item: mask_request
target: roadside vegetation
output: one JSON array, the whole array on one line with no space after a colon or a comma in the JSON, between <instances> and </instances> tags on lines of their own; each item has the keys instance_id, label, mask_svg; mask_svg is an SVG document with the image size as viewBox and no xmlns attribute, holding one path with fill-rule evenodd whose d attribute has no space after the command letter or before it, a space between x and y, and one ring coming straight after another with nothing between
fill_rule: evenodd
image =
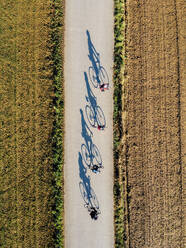
<instances>
[{"instance_id":1,"label":"roadside vegetation","mask_svg":"<svg viewBox=\"0 0 186 248\"><path fill-rule=\"evenodd\" d=\"M64 80L63 69L63 62L64 56L63 52L64 44L64 0L62 5L61 0L56 0L53 4L54 9L54 13L52 17L51 29L52 45L53 49L52 50L53 70L54 92L55 94L53 104L54 102L55 115L52 138L53 136L53 162L54 180L53 187L54 199L53 214L55 222L55 234L54 238L55 242L55 247L64 247L64 203L63 199L64 193L63 169L64 159L64 91L63 84Z\"/></svg>"},{"instance_id":2,"label":"roadside vegetation","mask_svg":"<svg viewBox=\"0 0 186 248\"><path fill-rule=\"evenodd\" d=\"M63 80L62 65L63 57L60 52L63 47L63 22L64 6L63 1L53 0L26 1L1 0L0 5L0 64L1 68L0 79L0 99L1 103L0 112L0 223L0 247L63 247L63 165Z\"/></svg>"},{"instance_id":3,"label":"roadside vegetation","mask_svg":"<svg viewBox=\"0 0 186 248\"><path fill-rule=\"evenodd\" d=\"M127 247L127 219L128 217L126 200L127 188L127 184L125 175L126 173L124 166L124 141L125 133L124 135L123 125L125 117L124 104L125 90L124 92L125 74L125 64L127 56L125 49L125 32L127 23L126 22L126 6L125 0L114 0L114 18L115 16L114 25L114 36L115 40L114 49L114 116L113 114L114 122L114 207L115 205L114 212L115 238L115 247L118 248L123 247Z\"/></svg>"}]
</instances>

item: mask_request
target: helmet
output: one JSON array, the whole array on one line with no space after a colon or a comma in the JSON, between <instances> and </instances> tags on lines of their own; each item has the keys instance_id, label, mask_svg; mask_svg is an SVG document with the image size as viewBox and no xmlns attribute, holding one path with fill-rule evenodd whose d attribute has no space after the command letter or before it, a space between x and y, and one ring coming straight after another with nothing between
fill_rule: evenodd
<instances>
[{"instance_id":1,"label":"helmet","mask_svg":"<svg viewBox=\"0 0 186 248\"><path fill-rule=\"evenodd\" d=\"M97 212L94 216L94 219L97 220L98 218Z\"/></svg>"}]
</instances>

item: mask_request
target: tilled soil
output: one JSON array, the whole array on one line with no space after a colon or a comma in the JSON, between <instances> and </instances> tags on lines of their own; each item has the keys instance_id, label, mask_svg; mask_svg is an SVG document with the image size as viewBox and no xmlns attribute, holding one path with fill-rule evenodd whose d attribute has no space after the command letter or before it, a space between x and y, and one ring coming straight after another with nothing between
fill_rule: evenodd
<instances>
[{"instance_id":1,"label":"tilled soil","mask_svg":"<svg viewBox=\"0 0 186 248\"><path fill-rule=\"evenodd\" d=\"M124 123L124 128L126 137L125 146L125 151L127 191L128 193L126 199L128 206L128 230L126 243L128 247L135 248L143 248L147 247L154 248L160 247L165 248L174 248L183 247L183 192L182 188L183 160L184 148L182 140L182 135L184 135L182 128L181 108L184 97L182 97L183 85L179 83L183 78L182 74L183 66L183 60L181 60L180 49L180 35L183 30L182 19L177 16L182 14L183 3L177 3L173 0L134 0L127 3L126 55L127 59L125 67L127 78L125 89L126 96L124 109L126 113Z\"/></svg>"}]
</instances>

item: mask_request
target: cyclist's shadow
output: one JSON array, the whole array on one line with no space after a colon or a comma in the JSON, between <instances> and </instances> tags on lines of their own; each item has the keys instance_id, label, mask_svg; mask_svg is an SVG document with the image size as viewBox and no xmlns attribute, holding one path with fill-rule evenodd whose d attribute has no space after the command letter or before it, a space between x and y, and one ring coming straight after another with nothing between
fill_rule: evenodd
<instances>
[{"instance_id":1,"label":"cyclist's shadow","mask_svg":"<svg viewBox=\"0 0 186 248\"><path fill-rule=\"evenodd\" d=\"M81 119L81 124L82 130L81 134L85 142L81 146L81 152L83 159L87 166L91 169L92 166L96 165L103 168L102 164L102 160L101 155L97 146L94 144L92 139L93 135L93 134L86 122L84 116L82 109L80 109Z\"/></svg>"},{"instance_id":2,"label":"cyclist's shadow","mask_svg":"<svg viewBox=\"0 0 186 248\"><path fill-rule=\"evenodd\" d=\"M86 101L90 104L86 105L85 110L89 124L93 127L95 127L99 125L104 127L106 126L106 122L105 117L103 111L97 103L97 99L93 92L92 92L88 78L87 74L88 73L84 72L85 84L86 82L87 95L85 96L86 100Z\"/></svg>"},{"instance_id":3,"label":"cyclist's shadow","mask_svg":"<svg viewBox=\"0 0 186 248\"><path fill-rule=\"evenodd\" d=\"M90 103L91 107L95 110L95 109L98 105L97 104L97 99L92 90L91 89L87 74L88 73L84 72L84 76L86 85L87 92L86 101Z\"/></svg>"},{"instance_id":4,"label":"cyclist's shadow","mask_svg":"<svg viewBox=\"0 0 186 248\"><path fill-rule=\"evenodd\" d=\"M92 137L90 137L94 135L93 134L86 122L84 116L82 109L80 109L81 119L81 124L82 130L81 134L83 138L85 141L86 146L89 147L90 145L91 143L92 145Z\"/></svg>"},{"instance_id":5,"label":"cyclist's shadow","mask_svg":"<svg viewBox=\"0 0 186 248\"><path fill-rule=\"evenodd\" d=\"M81 179L81 181L79 183L79 188L83 199L85 203L85 205L84 206L89 208L92 207L97 208L95 209L99 210L99 203L96 195L94 191L91 186L90 177L91 176L87 176L87 170L84 165L83 162L82 156L80 152L79 153L78 161L79 167L79 175Z\"/></svg>"},{"instance_id":6,"label":"cyclist's shadow","mask_svg":"<svg viewBox=\"0 0 186 248\"><path fill-rule=\"evenodd\" d=\"M87 176L87 168L85 168L85 165L84 167L82 156L80 152L79 151L78 157L79 171L79 175L83 182L85 186L89 201L90 199L90 188L91 190L90 181L90 176Z\"/></svg>"},{"instance_id":7,"label":"cyclist's shadow","mask_svg":"<svg viewBox=\"0 0 186 248\"><path fill-rule=\"evenodd\" d=\"M105 69L101 64L100 59L100 55L96 50L92 42L89 31L87 29L86 34L87 34L88 46L89 53L88 56L91 62L92 66L89 67L89 77L94 87L97 88L97 87L102 85L103 83L108 85L109 84L109 80L108 75Z\"/></svg>"},{"instance_id":8,"label":"cyclist's shadow","mask_svg":"<svg viewBox=\"0 0 186 248\"><path fill-rule=\"evenodd\" d=\"M89 55L88 56L90 60L95 71L97 81L100 85L99 72L99 66L97 66L97 63L100 64L99 54L96 50L91 40L90 34L88 30L86 32L87 36L88 44Z\"/></svg>"},{"instance_id":9,"label":"cyclist's shadow","mask_svg":"<svg viewBox=\"0 0 186 248\"><path fill-rule=\"evenodd\" d=\"M80 181L79 185L81 194L86 205L91 205L91 198L92 196L91 191L90 176L87 176L87 170L84 165L83 162L82 156L80 152L79 153L78 159L79 169L79 175L82 181Z\"/></svg>"}]
</instances>

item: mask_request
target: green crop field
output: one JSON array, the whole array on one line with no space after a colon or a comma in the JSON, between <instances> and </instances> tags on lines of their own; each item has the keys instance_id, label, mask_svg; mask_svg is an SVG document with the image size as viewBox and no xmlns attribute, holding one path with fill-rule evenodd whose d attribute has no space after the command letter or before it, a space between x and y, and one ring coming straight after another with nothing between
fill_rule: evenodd
<instances>
[{"instance_id":1,"label":"green crop field","mask_svg":"<svg viewBox=\"0 0 186 248\"><path fill-rule=\"evenodd\" d=\"M2 0L0 3L0 100L1 104L0 111L0 247L59 247L63 241L62 223L63 219L62 180L61 182L62 164L62 113L63 109L62 86L62 57L61 52L63 39L62 35L63 25L63 6L61 1L54 1L44 0L34 1ZM56 133L59 135L56 140Z\"/></svg>"}]
</instances>

